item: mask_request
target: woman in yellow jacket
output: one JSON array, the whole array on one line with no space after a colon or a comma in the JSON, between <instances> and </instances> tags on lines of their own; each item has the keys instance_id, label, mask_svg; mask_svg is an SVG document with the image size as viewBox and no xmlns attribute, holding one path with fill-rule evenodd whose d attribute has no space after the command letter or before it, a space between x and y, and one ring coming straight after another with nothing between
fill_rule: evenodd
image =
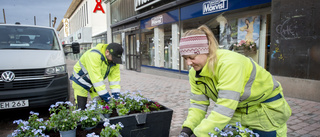
<instances>
[{"instance_id":1,"label":"woman in yellow jacket","mask_svg":"<svg viewBox=\"0 0 320 137\"><path fill-rule=\"evenodd\" d=\"M237 121L241 123L242 127L251 129L262 137L285 137L287 130L286 122L289 118L292 112L289 105L284 98L281 85L274 78L270 73L256 63L251 59L240 54L230 51L222 49L217 49L218 45L217 41L208 27L203 25L197 29L193 29L185 32L180 41L180 45L179 49L182 56L186 61L192 67L189 71L189 79L191 87L191 93L190 106L188 110L188 115L182 126L181 137L195 136L202 137L207 137L209 133L217 134L215 128L223 129L228 124L236 126ZM210 103L209 98L215 102L212 112L205 118L208 107Z\"/></svg>"}]
</instances>

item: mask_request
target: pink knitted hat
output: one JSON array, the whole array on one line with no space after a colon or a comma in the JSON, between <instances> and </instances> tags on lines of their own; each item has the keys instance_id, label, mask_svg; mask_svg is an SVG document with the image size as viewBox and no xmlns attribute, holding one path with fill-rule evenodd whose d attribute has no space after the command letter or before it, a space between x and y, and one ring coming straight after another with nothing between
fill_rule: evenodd
<instances>
[{"instance_id":1,"label":"pink knitted hat","mask_svg":"<svg viewBox=\"0 0 320 137\"><path fill-rule=\"evenodd\" d=\"M209 49L207 36L204 34L200 34L198 35L194 35L186 36L181 38L180 43L179 50L181 55L185 55L202 54L209 53Z\"/></svg>"}]
</instances>

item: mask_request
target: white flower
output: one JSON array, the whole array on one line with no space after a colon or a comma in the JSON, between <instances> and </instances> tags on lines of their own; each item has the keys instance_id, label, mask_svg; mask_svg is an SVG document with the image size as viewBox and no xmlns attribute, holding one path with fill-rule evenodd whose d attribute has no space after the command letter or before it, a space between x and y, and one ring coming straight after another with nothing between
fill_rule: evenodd
<instances>
[{"instance_id":1,"label":"white flower","mask_svg":"<svg viewBox=\"0 0 320 137\"><path fill-rule=\"evenodd\" d=\"M88 119L88 117L86 116L82 117L81 116L80 121L82 121Z\"/></svg>"},{"instance_id":2,"label":"white flower","mask_svg":"<svg viewBox=\"0 0 320 137\"><path fill-rule=\"evenodd\" d=\"M85 136L87 137L99 137L99 135L95 135L94 131L93 133L90 133Z\"/></svg>"},{"instance_id":3,"label":"white flower","mask_svg":"<svg viewBox=\"0 0 320 137\"><path fill-rule=\"evenodd\" d=\"M103 126L106 127L111 124L108 122L110 121L105 121L107 122L104 122Z\"/></svg>"},{"instance_id":4,"label":"white flower","mask_svg":"<svg viewBox=\"0 0 320 137\"><path fill-rule=\"evenodd\" d=\"M217 127L216 126L214 130L217 132L220 132L220 129Z\"/></svg>"},{"instance_id":5,"label":"white flower","mask_svg":"<svg viewBox=\"0 0 320 137\"><path fill-rule=\"evenodd\" d=\"M114 130L116 129L116 125L112 124L111 126L110 124L110 128Z\"/></svg>"},{"instance_id":6,"label":"white flower","mask_svg":"<svg viewBox=\"0 0 320 137\"><path fill-rule=\"evenodd\" d=\"M44 126L39 126L39 128L45 130L47 128Z\"/></svg>"},{"instance_id":7,"label":"white flower","mask_svg":"<svg viewBox=\"0 0 320 137\"><path fill-rule=\"evenodd\" d=\"M122 128L125 126L120 122L118 122L119 126Z\"/></svg>"},{"instance_id":8,"label":"white flower","mask_svg":"<svg viewBox=\"0 0 320 137\"><path fill-rule=\"evenodd\" d=\"M43 120L43 118L41 118L37 119L38 122L42 122Z\"/></svg>"},{"instance_id":9,"label":"white flower","mask_svg":"<svg viewBox=\"0 0 320 137\"><path fill-rule=\"evenodd\" d=\"M97 118L92 118L93 121L97 121Z\"/></svg>"},{"instance_id":10,"label":"white flower","mask_svg":"<svg viewBox=\"0 0 320 137\"><path fill-rule=\"evenodd\" d=\"M241 128L242 127L240 123L241 122L236 122L236 126L237 126Z\"/></svg>"},{"instance_id":11,"label":"white flower","mask_svg":"<svg viewBox=\"0 0 320 137\"><path fill-rule=\"evenodd\" d=\"M70 101L67 101L64 103L70 106L74 106L73 105Z\"/></svg>"},{"instance_id":12,"label":"white flower","mask_svg":"<svg viewBox=\"0 0 320 137\"><path fill-rule=\"evenodd\" d=\"M57 107L58 106L62 104L63 106L64 102L59 101L61 102L56 102L55 106Z\"/></svg>"},{"instance_id":13,"label":"white flower","mask_svg":"<svg viewBox=\"0 0 320 137\"><path fill-rule=\"evenodd\" d=\"M20 119L19 120L15 120L13 121L14 125L15 123L19 125L22 121L23 122L24 121Z\"/></svg>"}]
</instances>

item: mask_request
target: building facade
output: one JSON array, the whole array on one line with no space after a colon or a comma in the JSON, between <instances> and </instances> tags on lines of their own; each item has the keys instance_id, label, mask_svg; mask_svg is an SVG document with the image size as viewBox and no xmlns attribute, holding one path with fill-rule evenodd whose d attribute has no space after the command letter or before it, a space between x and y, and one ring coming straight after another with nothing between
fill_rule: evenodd
<instances>
[{"instance_id":1,"label":"building facade","mask_svg":"<svg viewBox=\"0 0 320 137\"><path fill-rule=\"evenodd\" d=\"M292 37L287 36L292 32L291 26L287 24L288 19L305 17L306 14L300 15L300 13L295 11L294 8L301 10L318 5L318 1L312 0L303 5L297 1L293 4L285 0L199 0L195 1L187 0L170 0L166 1L162 0L106 0L105 3L110 11L110 21L108 33L112 35L109 39L122 44L125 50L124 60L126 69L181 78L186 78L189 68L179 54L179 40L182 34L188 30L196 28L203 24L207 25L213 32L219 43L219 48L232 50L250 57L267 70L277 77L285 89L290 89L284 91L288 96L318 101L320 94L315 87L319 87L320 73L313 70L319 67L318 57L311 58L320 52L318 46L303 47L301 44L298 49L304 49L300 54L311 62L297 65L293 65L296 59L301 57L294 56L288 53L288 49L281 48L278 43L284 43L288 41L292 44L291 40L295 37L296 42L300 41L304 38L298 36ZM250 42L254 50L248 51L242 50L238 45L244 42ZM302 74L296 71L284 69L288 65L302 69ZM319 41L315 38L319 36L315 30L308 39L313 37L313 41ZM287 12L286 16L277 14L275 11ZM316 19L308 18L314 27ZM314 15L319 11L313 8L310 13ZM302 88L302 83L310 85L308 88ZM283 11L279 5L287 7L287 11ZM300 92L303 90L307 90L308 95ZM311 76L305 72L313 72L315 73ZM283 60L290 60L284 64ZM290 87L296 87L294 90ZM296 22L301 20L295 19ZM295 72L299 73L298 76ZM303 26L303 23L299 24Z\"/></svg>"},{"instance_id":2,"label":"building facade","mask_svg":"<svg viewBox=\"0 0 320 137\"><path fill-rule=\"evenodd\" d=\"M107 43L107 26L106 9L106 5L102 1L90 0L73 0L68 9L63 19L60 23L57 29L59 32L59 37L63 44L70 44L73 42L78 42L80 45L80 54L72 55L74 54L68 54L68 58L76 60L79 59L84 52L94 47L99 43Z\"/></svg>"}]
</instances>

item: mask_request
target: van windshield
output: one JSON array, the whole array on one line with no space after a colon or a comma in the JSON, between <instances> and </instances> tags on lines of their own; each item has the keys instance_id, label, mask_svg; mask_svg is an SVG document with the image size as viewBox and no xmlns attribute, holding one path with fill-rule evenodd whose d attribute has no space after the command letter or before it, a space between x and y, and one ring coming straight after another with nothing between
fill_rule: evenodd
<instances>
[{"instance_id":1,"label":"van windshield","mask_svg":"<svg viewBox=\"0 0 320 137\"><path fill-rule=\"evenodd\" d=\"M27 26L4 26L0 25L0 50L5 49L17 49L22 50L20 49L27 50L60 50L59 44L57 38L53 29Z\"/></svg>"}]
</instances>

